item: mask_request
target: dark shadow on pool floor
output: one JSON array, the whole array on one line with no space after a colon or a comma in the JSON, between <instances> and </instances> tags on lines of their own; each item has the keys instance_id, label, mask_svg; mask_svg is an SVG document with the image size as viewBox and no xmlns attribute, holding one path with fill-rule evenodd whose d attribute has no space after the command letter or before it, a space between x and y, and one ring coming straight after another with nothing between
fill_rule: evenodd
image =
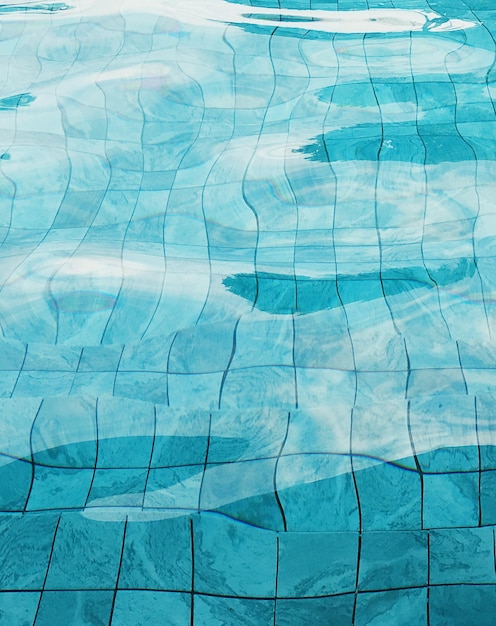
<instances>
[{"instance_id":1,"label":"dark shadow on pool floor","mask_svg":"<svg viewBox=\"0 0 496 626\"><path fill-rule=\"evenodd\" d=\"M429 271L422 267L398 268L351 275L341 274L327 277L315 278L267 272L241 273L226 277L223 281L224 286L231 292L252 303L258 309L275 314L307 314L356 302L367 302L386 296L398 294L416 289L447 285L457 282L474 274L476 265L472 259L463 258Z\"/></svg>"}]
</instances>

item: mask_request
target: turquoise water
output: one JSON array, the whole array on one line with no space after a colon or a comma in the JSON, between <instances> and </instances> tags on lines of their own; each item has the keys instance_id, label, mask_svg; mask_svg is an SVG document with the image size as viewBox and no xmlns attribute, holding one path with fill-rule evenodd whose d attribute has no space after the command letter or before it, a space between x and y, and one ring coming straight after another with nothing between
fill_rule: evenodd
<instances>
[{"instance_id":1,"label":"turquoise water","mask_svg":"<svg viewBox=\"0 0 496 626\"><path fill-rule=\"evenodd\" d=\"M66 3L0 3L0 625L5 626L315 626L493 626L496 622L496 252L496 13L490 0L386 1L252 0L146 0L142 2L78 0Z\"/></svg>"}]
</instances>

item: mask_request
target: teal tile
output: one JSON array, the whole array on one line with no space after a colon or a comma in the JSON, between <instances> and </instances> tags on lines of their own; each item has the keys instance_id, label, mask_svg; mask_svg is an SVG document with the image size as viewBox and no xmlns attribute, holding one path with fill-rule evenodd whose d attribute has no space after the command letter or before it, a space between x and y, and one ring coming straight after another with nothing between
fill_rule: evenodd
<instances>
[{"instance_id":1,"label":"teal tile","mask_svg":"<svg viewBox=\"0 0 496 626\"><path fill-rule=\"evenodd\" d=\"M226 598L210 596L195 595L194 604L194 623L206 626L219 626L222 624L230 624L234 623L238 625L250 626L255 623L258 626L274 626L274 611L275 603L271 600L260 600L248 599Z\"/></svg>"},{"instance_id":2,"label":"teal tile","mask_svg":"<svg viewBox=\"0 0 496 626\"><path fill-rule=\"evenodd\" d=\"M478 526L479 508L479 475L476 471L471 473L430 475L424 476L424 494L423 523L425 528L437 528L463 526Z\"/></svg>"},{"instance_id":3,"label":"teal tile","mask_svg":"<svg viewBox=\"0 0 496 626\"><path fill-rule=\"evenodd\" d=\"M451 585L447 586L435 586L430 589L429 604L430 625L435 626L466 626L471 623L480 626L492 626L494 622L494 608L496 604L496 587L492 585Z\"/></svg>"},{"instance_id":4,"label":"teal tile","mask_svg":"<svg viewBox=\"0 0 496 626\"><path fill-rule=\"evenodd\" d=\"M353 618L354 594L347 594L340 596L317 598L295 599L283 599L277 600L276 607L276 626L311 626L318 624L333 626L352 626Z\"/></svg>"},{"instance_id":5,"label":"teal tile","mask_svg":"<svg viewBox=\"0 0 496 626\"><path fill-rule=\"evenodd\" d=\"M116 345L109 346L87 346L83 348L81 358L78 369L79 372L116 372L122 353L122 346Z\"/></svg>"},{"instance_id":6,"label":"teal tile","mask_svg":"<svg viewBox=\"0 0 496 626\"><path fill-rule=\"evenodd\" d=\"M177 334L171 349L168 365L168 371L175 374L223 372L226 368L231 356L233 341L233 323L218 323L209 325L204 325L181 330Z\"/></svg>"},{"instance_id":7,"label":"teal tile","mask_svg":"<svg viewBox=\"0 0 496 626\"><path fill-rule=\"evenodd\" d=\"M86 502L93 478L94 471L90 469L81 469L34 466L34 478L27 506L28 511L51 509L72 509L84 507Z\"/></svg>"},{"instance_id":8,"label":"teal tile","mask_svg":"<svg viewBox=\"0 0 496 626\"><path fill-rule=\"evenodd\" d=\"M194 465L190 466L154 469L150 470L146 487L146 491L144 503L144 507L160 508L181 508L197 510L199 506L200 492L204 469L204 465Z\"/></svg>"},{"instance_id":9,"label":"teal tile","mask_svg":"<svg viewBox=\"0 0 496 626\"><path fill-rule=\"evenodd\" d=\"M154 591L117 591L114 609L111 622L112 626L161 626L165 624L172 626L189 626L191 611L191 594Z\"/></svg>"},{"instance_id":10,"label":"teal tile","mask_svg":"<svg viewBox=\"0 0 496 626\"><path fill-rule=\"evenodd\" d=\"M94 473L91 489L87 497L87 506L107 506L140 507L143 502L146 482L148 474L147 469L136 469L97 469Z\"/></svg>"},{"instance_id":11,"label":"teal tile","mask_svg":"<svg viewBox=\"0 0 496 626\"><path fill-rule=\"evenodd\" d=\"M496 579L493 528L489 527L482 528L467 528L434 530L430 532L430 581L434 584L449 584L464 583L468 584L495 583Z\"/></svg>"},{"instance_id":12,"label":"teal tile","mask_svg":"<svg viewBox=\"0 0 496 626\"><path fill-rule=\"evenodd\" d=\"M45 398L42 403L33 426L32 441L35 462L43 465L64 468L93 468L96 461L96 401L93 399L79 398Z\"/></svg>"},{"instance_id":13,"label":"teal tile","mask_svg":"<svg viewBox=\"0 0 496 626\"><path fill-rule=\"evenodd\" d=\"M36 620L34 626L108 626L112 607L113 591L45 591L42 596Z\"/></svg>"},{"instance_id":14,"label":"teal tile","mask_svg":"<svg viewBox=\"0 0 496 626\"><path fill-rule=\"evenodd\" d=\"M88 518L78 513L71 513L62 516L55 542L45 589L52 590L113 589L116 583L122 545L124 526L121 522L107 522L103 523Z\"/></svg>"},{"instance_id":15,"label":"teal tile","mask_svg":"<svg viewBox=\"0 0 496 626\"><path fill-rule=\"evenodd\" d=\"M496 470L481 472L480 481L480 495L481 517L481 521L483 525L492 524L496 524Z\"/></svg>"},{"instance_id":16,"label":"teal tile","mask_svg":"<svg viewBox=\"0 0 496 626\"><path fill-rule=\"evenodd\" d=\"M414 623L420 626L428 626L427 606L427 589L402 589L398 590L359 594L357 602L355 626L407 626Z\"/></svg>"},{"instance_id":17,"label":"teal tile","mask_svg":"<svg viewBox=\"0 0 496 626\"><path fill-rule=\"evenodd\" d=\"M31 485L33 470L32 464L26 461L18 461L5 456L0 456L0 511L23 511L28 497Z\"/></svg>"},{"instance_id":18,"label":"teal tile","mask_svg":"<svg viewBox=\"0 0 496 626\"><path fill-rule=\"evenodd\" d=\"M357 471L355 474L361 508L363 530L412 530L421 528L421 486L419 474L390 464L382 463Z\"/></svg>"},{"instance_id":19,"label":"teal tile","mask_svg":"<svg viewBox=\"0 0 496 626\"><path fill-rule=\"evenodd\" d=\"M115 395L127 398L146 399L152 402L166 404L167 392L167 378L165 373L147 372L117 372L115 379Z\"/></svg>"},{"instance_id":20,"label":"teal tile","mask_svg":"<svg viewBox=\"0 0 496 626\"><path fill-rule=\"evenodd\" d=\"M428 579L428 566L427 533L420 531L379 531L364 533L362 537L359 573L359 587L360 591L371 590L385 590L397 588L417 587L426 586Z\"/></svg>"},{"instance_id":21,"label":"teal tile","mask_svg":"<svg viewBox=\"0 0 496 626\"><path fill-rule=\"evenodd\" d=\"M13 626L32 626L37 610L41 594L34 592L2 592L0 595L0 622Z\"/></svg>"},{"instance_id":22,"label":"teal tile","mask_svg":"<svg viewBox=\"0 0 496 626\"><path fill-rule=\"evenodd\" d=\"M209 440L210 412L201 410L173 409L159 405L156 409L156 434L153 447L153 453L151 467L156 468L204 464L206 459L207 447Z\"/></svg>"},{"instance_id":23,"label":"teal tile","mask_svg":"<svg viewBox=\"0 0 496 626\"><path fill-rule=\"evenodd\" d=\"M273 597L275 593L276 577L276 537L275 533L261 529L214 514L203 514L194 520L195 588L199 593L257 598Z\"/></svg>"},{"instance_id":24,"label":"teal tile","mask_svg":"<svg viewBox=\"0 0 496 626\"><path fill-rule=\"evenodd\" d=\"M190 522L188 517L182 517L144 522L129 522L127 527L125 543L118 586L122 589L158 589L174 591L186 590L191 586L192 574L192 564Z\"/></svg>"},{"instance_id":25,"label":"teal tile","mask_svg":"<svg viewBox=\"0 0 496 626\"><path fill-rule=\"evenodd\" d=\"M284 441L289 418L288 411L277 409L267 409L262 408L238 411L232 410L213 411L208 456L209 463L220 463L277 456Z\"/></svg>"},{"instance_id":26,"label":"teal tile","mask_svg":"<svg viewBox=\"0 0 496 626\"><path fill-rule=\"evenodd\" d=\"M42 397L47 395L58 396L66 396L69 392L71 386L74 379L74 372L42 371L22 371L18 379L13 392L14 397Z\"/></svg>"},{"instance_id":27,"label":"teal tile","mask_svg":"<svg viewBox=\"0 0 496 626\"><path fill-rule=\"evenodd\" d=\"M278 465L276 483L279 498L285 513L288 531L324 532L331 531L356 531L359 527L358 503L349 458L337 455L301 454L281 458Z\"/></svg>"},{"instance_id":28,"label":"teal tile","mask_svg":"<svg viewBox=\"0 0 496 626\"><path fill-rule=\"evenodd\" d=\"M354 592L356 585L356 571L358 563L358 532L333 532L294 533L281 533L279 540L278 596L299 598L332 595Z\"/></svg>"},{"instance_id":29,"label":"teal tile","mask_svg":"<svg viewBox=\"0 0 496 626\"><path fill-rule=\"evenodd\" d=\"M58 516L52 512L42 514L26 514L22 516L13 514L6 514L0 515L0 589L7 590L41 590L45 579L58 520Z\"/></svg>"}]
</instances>

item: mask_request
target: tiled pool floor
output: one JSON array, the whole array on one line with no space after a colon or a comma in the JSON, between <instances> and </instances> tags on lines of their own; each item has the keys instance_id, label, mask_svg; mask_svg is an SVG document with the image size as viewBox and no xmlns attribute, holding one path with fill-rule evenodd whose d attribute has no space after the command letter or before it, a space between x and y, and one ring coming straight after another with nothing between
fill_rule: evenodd
<instances>
[{"instance_id":1,"label":"tiled pool floor","mask_svg":"<svg viewBox=\"0 0 496 626\"><path fill-rule=\"evenodd\" d=\"M0 626L315 626L494 626L496 611L496 252L496 14L487 0L383 1L256 0L238 4L226 0L119 2L82 0L74 3L5 3L0 8Z\"/></svg>"}]
</instances>

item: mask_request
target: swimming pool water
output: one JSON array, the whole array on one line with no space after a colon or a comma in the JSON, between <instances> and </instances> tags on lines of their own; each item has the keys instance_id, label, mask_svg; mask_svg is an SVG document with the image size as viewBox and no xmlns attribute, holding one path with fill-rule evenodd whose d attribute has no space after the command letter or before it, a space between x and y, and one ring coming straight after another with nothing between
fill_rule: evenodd
<instances>
[{"instance_id":1,"label":"swimming pool water","mask_svg":"<svg viewBox=\"0 0 496 626\"><path fill-rule=\"evenodd\" d=\"M251 0L189 0L8 2L0 5L0 624L7 626L221 626L494 626L496 611L496 253L496 14L490 0Z\"/></svg>"}]
</instances>

